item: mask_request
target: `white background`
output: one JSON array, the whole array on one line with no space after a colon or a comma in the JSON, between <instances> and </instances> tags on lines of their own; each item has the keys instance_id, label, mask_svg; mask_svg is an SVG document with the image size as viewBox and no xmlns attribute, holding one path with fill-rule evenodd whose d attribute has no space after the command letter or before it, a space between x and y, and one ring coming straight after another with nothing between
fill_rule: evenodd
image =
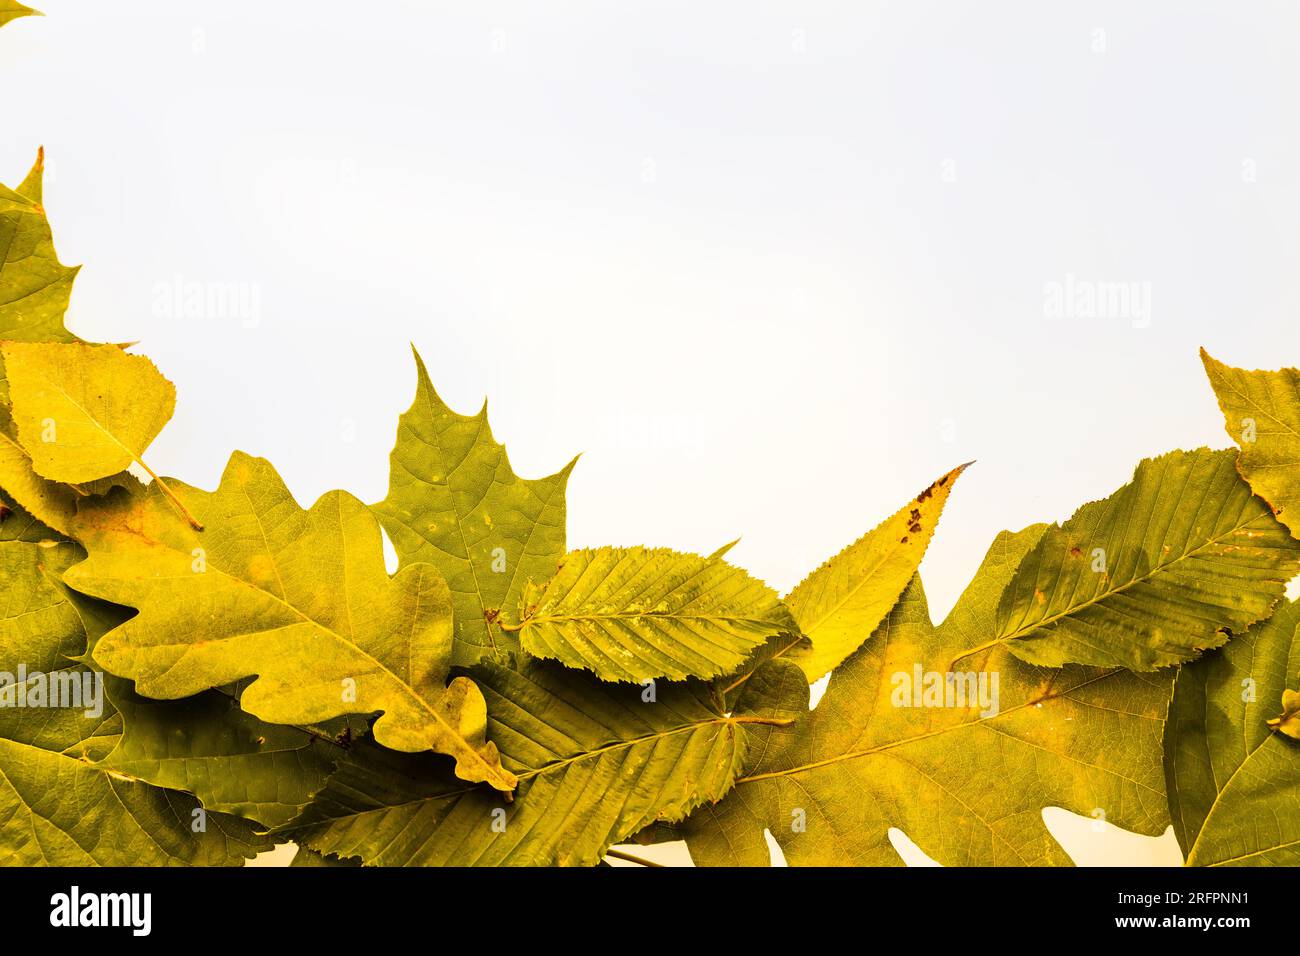
<instances>
[{"instance_id":1,"label":"white background","mask_svg":"<svg viewBox=\"0 0 1300 956\"><path fill-rule=\"evenodd\" d=\"M742 535L733 558L782 591L955 463L978 459L958 485L923 567L935 617L944 615L999 530L1057 518L1124 483L1138 459L1176 447L1228 444L1196 347L1245 368L1300 362L1300 135L1300 8L1292 3L627 3L239 2L45 0L45 18L15 21L0 32L1 180L16 184L43 142L48 154L46 201L63 261L82 264L68 324L88 340L136 341L179 386L178 414L151 451L154 469L212 488L232 448L270 457L303 503L336 486L373 502L384 495L396 419L413 395L412 341L445 399L470 413L490 394L493 429L523 476L545 475L583 451L568 492L571 545L649 543L705 552ZM1135 282L1151 296L1147 316L1050 318L1045 289L1072 276L1076 282ZM1174 843L1095 832L1079 820L1064 841L1080 862L1178 861ZM244 309L176 313L171 287L242 294Z\"/></svg>"}]
</instances>

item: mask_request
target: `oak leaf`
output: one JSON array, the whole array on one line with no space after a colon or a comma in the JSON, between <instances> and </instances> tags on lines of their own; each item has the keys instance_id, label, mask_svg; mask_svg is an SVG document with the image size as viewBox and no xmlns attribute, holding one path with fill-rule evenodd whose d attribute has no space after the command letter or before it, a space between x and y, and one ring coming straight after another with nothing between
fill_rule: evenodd
<instances>
[{"instance_id":1,"label":"oak leaf","mask_svg":"<svg viewBox=\"0 0 1300 956\"><path fill-rule=\"evenodd\" d=\"M134 497L120 492L82 505L75 528L90 557L64 575L71 587L102 599L138 609L140 613L104 636L94 648L94 660L108 672L136 681L136 691L150 698L176 699L257 675L242 692L242 708L270 723L307 725L345 714L383 712L372 729L379 743L400 751L434 750L453 756L460 777L510 791L516 782L485 737L486 716L482 694L467 677L448 680L451 654L451 606L446 584L431 566L413 563L390 579L385 571L378 523L361 502L342 492L329 492L309 510L300 509L269 462L236 452L215 493L179 485L208 529L200 534L177 517L155 484Z\"/></svg>"},{"instance_id":2,"label":"oak leaf","mask_svg":"<svg viewBox=\"0 0 1300 956\"><path fill-rule=\"evenodd\" d=\"M0 578L6 583L6 600L0 612L0 671L5 675L0 712L0 862L6 865L123 866L187 864L234 865L271 846L248 822L214 812L203 816L193 796L150 785L101 763L120 733L121 718L107 706L95 713L88 690L99 675L73 658L84 650L87 631L77 608L58 581L57 568L66 563L75 546L8 541L0 544ZM51 687L60 686L78 706L52 706ZM24 681L18 682L19 665L25 665ZM38 691L44 695L42 707L34 704Z\"/></svg>"},{"instance_id":3,"label":"oak leaf","mask_svg":"<svg viewBox=\"0 0 1300 956\"><path fill-rule=\"evenodd\" d=\"M755 747L729 796L694 813L684 827L691 855L699 865L767 865L770 856L763 832L769 830L791 865L898 865L902 861L890 844L889 829L898 827L928 855L944 865L1065 865L1071 861L1045 827L1041 812L1048 805L1097 816L1139 833L1158 834L1168 825L1160 742L1172 686L1171 677L1073 666L1053 671L1029 665L998 644L973 653L993 627L998 596L1023 556L1035 546L1046 530L1042 525L998 537L975 578L943 624L933 626L918 577L875 634L834 672L818 707L790 726L768 728L765 746ZM965 657L965 671L948 671L949 660ZM800 699L785 698L785 706L808 704L806 687Z\"/></svg>"}]
</instances>

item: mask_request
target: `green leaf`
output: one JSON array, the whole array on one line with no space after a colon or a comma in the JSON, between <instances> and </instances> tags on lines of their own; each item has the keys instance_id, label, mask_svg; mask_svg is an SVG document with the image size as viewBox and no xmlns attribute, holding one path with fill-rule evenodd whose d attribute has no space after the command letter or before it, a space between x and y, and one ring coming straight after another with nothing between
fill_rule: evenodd
<instances>
[{"instance_id":1,"label":"green leaf","mask_svg":"<svg viewBox=\"0 0 1300 956\"><path fill-rule=\"evenodd\" d=\"M50 671L66 665L69 658L81 655L85 651L86 635L79 614L60 587L59 571L73 560L70 553L75 546L52 544L48 546L20 541L0 541L0 579L7 585L0 624L0 658L7 663L25 663L30 670Z\"/></svg>"},{"instance_id":2,"label":"green leaf","mask_svg":"<svg viewBox=\"0 0 1300 956\"><path fill-rule=\"evenodd\" d=\"M206 808L253 820L268 828L281 825L296 817L324 785L343 751L339 745L295 727L264 723L241 709L236 696L216 689L177 701L154 701L135 694L126 681L111 680L109 694L125 725L118 747L104 760L104 766L161 787L192 792Z\"/></svg>"},{"instance_id":3,"label":"green leaf","mask_svg":"<svg viewBox=\"0 0 1300 956\"><path fill-rule=\"evenodd\" d=\"M517 624L503 622L503 630L517 632L523 650L534 657L555 659L571 667L589 669L605 681L640 682L654 678L711 677L732 672L772 635L795 632L798 627L774 592L742 570L714 557L707 558L664 549L608 548L575 550L564 557L556 574L546 585L525 587Z\"/></svg>"},{"instance_id":4,"label":"green leaf","mask_svg":"<svg viewBox=\"0 0 1300 956\"><path fill-rule=\"evenodd\" d=\"M1139 463L1132 481L1104 500L1083 505L1066 523L1048 528L1035 549L1027 555L1002 597L993 643L1004 642L1022 660L1046 666L1076 663L1150 670L1196 658L1204 649L1217 647L1267 615L1282 596L1286 582L1300 570L1300 546L1234 471L1234 452L1203 450L1177 451Z\"/></svg>"},{"instance_id":5,"label":"green leaf","mask_svg":"<svg viewBox=\"0 0 1300 956\"><path fill-rule=\"evenodd\" d=\"M1294 705L1296 676L1300 669L1300 602L1285 602L1268 621L1235 638L1221 650L1179 670L1166 738L1166 768L1173 826L1189 866L1257 865L1294 866L1300 863L1300 742L1270 728L1270 719L1289 698Z\"/></svg>"},{"instance_id":6,"label":"green leaf","mask_svg":"<svg viewBox=\"0 0 1300 956\"><path fill-rule=\"evenodd\" d=\"M15 0L0 0L0 26L22 17L34 15L41 16L39 12L20 3Z\"/></svg>"},{"instance_id":7,"label":"green leaf","mask_svg":"<svg viewBox=\"0 0 1300 956\"><path fill-rule=\"evenodd\" d=\"M436 394L420 356L416 353L418 384L414 403L400 419L387 498L372 507L391 539L401 563L425 562L437 568L451 587L456 621L454 662L465 667L485 657L504 658L519 647L515 639L487 621L487 614L517 607L525 584L550 579L565 551L565 493L568 477L576 459L555 475L539 479L521 479L512 472L504 447L494 441L488 424L486 404L475 417L458 415Z\"/></svg>"},{"instance_id":8,"label":"green leaf","mask_svg":"<svg viewBox=\"0 0 1300 956\"><path fill-rule=\"evenodd\" d=\"M945 865L1064 865L1071 862L1043 824L1041 809L1053 805L1086 815L1101 813L1112 823L1141 833L1158 834L1168 825L1160 744L1171 688L1171 678L1079 667L1047 671L1022 662L1000 646L971 653L992 628L997 598L1015 567L1046 530L1038 526L998 537L971 585L942 626L932 625L918 577L873 637L832 674L824 697L807 717L788 727L770 728L765 746L754 746L733 791L721 803L692 815L685 828L691 855L699 865L766 865L770 858L763 831L769 830L791 865L900 865L887 836L897 826L932 858ZM949 660L966 656L968 670L947 678Z\"/></svg>"},{"instance_id":9,"label":"green leaf","mask_svg":"<svg viewBox=\"0 0 1300 956\"><path fill-rule=\"evenodd\" d=\"M64 575L71 587L100 598L139 609L140 614L103 637L94 649L94 660L107 671L136 681L136 691L149 698L182 698L257 674L242 694L243 709L268 722L305 725L345 714L383 712L372 730L380 744L400 751L434 750L454 757L461 778L512 790L515 778L501 768L496 749L485 737L486 716L482 695L467 677L447 682L451 652L451 606L446 584L431 566L412 564L390 579L385 571L378 523L361 502L342 492L327 493L308 512L300 509L269 462L235 453L216 493L180 486L209 529L200 534L176 517L154 482L143 495L117 494L82 505L76 530L90 557Z\"/></svg>"},{"instance_id":10,"label":"green leaf","mask_svg":"<svg viewBox=\"0 0 1300 956\"><path fill-rule=\"evenodd\" d=\"M955 481L969 465L962 465L939 478L899 511L820 566L784 599L807 641L791 644L786 652L776 654L801 666L811 684L835 668L862 644L896 604L921 562Z\"/></svg>"},{"instance_id":11,"label":"green leaf","mask_svg":"<svg viewBox=\"0 0 1300 956\"><path fill-rule=\"evenodd\" d=\"M68 658L83 651L87 635L80 616L54 574L74 545L52 547L13 541L0 544L0 577L6 582L6 600L0 614L0 671L6 673L5 706L0 707L0 865L125 866L180 864L235 865L271 845L245 822L216 813L195 816L198 805L190 795L153 787L96 763L111 744L121 720L106 708L97 714L86 691L100 675ZM50 705L49 690L57 681L65 687L75 682L81 694L75 707ZM37 706L30 695L46 687L45 706ZM20 665L25 665L26 679L21 689L15 679Z\"/></svg>"},{"instance_id":12,"label":"green leaf","mask_svg":"<svg viewBox=\"0 0 1300 956\"><path fill-rule=\"evenodd\" d=\"M787 720L787 715L751 711L747 700L730 715L720 710L706 686L693 682L646 688L602 684L585 673L532 662L520 672L486 663L473 670L489 701L490 731L502 749L503 761L519 778L519 787L511 804L488 790L463 786L425 757L395 754L360 742L311 808L281 834L326 855L361 858L368 865L595 865L610 847L657 820L679 820L700 803L719 799L730 786L752 736L767 729L765 722ZM808 690L800 674L792 665L770 665L785 670L785 680Z\"/></svg>"},{"instance_id":13,"label":"green leaf","mask_svg":"<svg viewBox=\"0 0 1300 956\"><path fill-rule=\"evenodd\" d=\"M1300 537L1300 371L1291 367L1275 371L1243 370L1218 362L1202 348L1201 357L1225 420L1225 429L1239 446L1238 469L1256 494L1270 504L1278 517L1296 537Z\"/></svg>"}]
</instances>

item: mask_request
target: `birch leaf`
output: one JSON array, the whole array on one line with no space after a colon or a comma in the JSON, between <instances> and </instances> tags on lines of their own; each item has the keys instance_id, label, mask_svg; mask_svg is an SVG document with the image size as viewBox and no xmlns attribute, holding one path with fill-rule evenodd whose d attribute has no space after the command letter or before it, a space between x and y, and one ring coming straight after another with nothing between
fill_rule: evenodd
<instances>
[{"instance_id":1,"label":"birch leaf","mask_svg":"<svg viewBox=\"0 0 1300 956\"><path fill-rule=\"evenodd\" d=\"M1028 554L1002 597L995 639L1025 661L1046 666L1079 663L1147 671L1193 659L1206 649L1220 646L1253 623L1267 617L1300 567L1300 546L1234 470L1234 452L1203 450L1177 451L1139 463L1132 481L1104 500L1083 505L1066 523L1048 528L1035 549Z\"/></svg>"},{"instance_id":2,"label":"birch leaf","mask_svg":"<svg viewBox=\"0 0 1300 956\"><path fill-rule=\"evenodd\" d=\"M1168 825L1160 742L1172 687L1170 678L1078 667L1047 671L1022 662L999 645L970 654L992 631L997 598L1015 567L1046 530L1040 526L999 536L976 577L942 626L932 625L918 577L875 634L833 674L817 708L792 726L769 728L765 747L754 747L733 791L720 803L693 814L684 828L692 857L701 865L765 865L770 861L763 830L770 830L790 865L900 865L887 833L900 827L927 855L945 865L1066 865L1071 861L1044 826L1041 809L1053 805L1151 835ZM969 669L947 678L949 660L963 655Z\"/></svg>"},{"instance_id":3,"label":"birch leaf","mask_svg":"<svg viewBox=\"0 0 1300 956\"><path fill-rule=\"evenodd\" d=\"M70 544L53 548L13 541L0 544L0 575L6 583L6 600L0 612L0 670L10 677L2 693L14 699L0 710L0 865L135 866L180 864L235 865L271 845L245 822L216 813L206 815L204 827L196 832L193 824L198 804L190 795L151 786L94 762L106 752L106 741L119 722L116 714L73 707L35 706L12 706L42 686L87 687L96 677L89 668L68 658L84 649L86 633L74 606L51 574ZM27 680L20 686L13 679L20 663L27 666ZM79 699L84 706L91 702L88 694Z\"/></svg>"},{"instance_id":4,"label":"birch leaf","mask_svg":"<svg viewBox=\"0 0 1300 956\"><path fill-rule=\"evenodd\" d=\"M61 344L8 342L1 346L10 382L13 421L17 427L18 442L31 458L34 471L43 478L64 483L88 482L115 475L134 463L143 464L143 453L173 414L176 390L147 357L128 354L115 345Z\"/></svg>"},{"instance_id":5,"label":"birch leaf","mask_svg":"<svg viewBox=\"0 0 1300 956\"><path fill-rule=\"evenodd\" d=\"M388 497L372 507L393 543L402 566L419 561L435 566L451 587L455 612L455 663L465 667L485 657L502 657L519 648L516 640L488 622L487 613L517 607L525 584L550 579L565 551L565 490L573 462L551 477L524 480L513 473L503 446L494 441L488 424L486 403L476 416L462 416L451 410L435 392L419 354L415 355L418 381L415 402L401 418L393 452Z\"/></svg>"},{"instance_id":6,"label":"birch leaf","mask_svg":"<svg viewBox=\"0 0 1300 956\"><path fill-rule=\"evenodd\" d=\"M76 530L90 557L64 575L70 585L87 594L139 609L140 614L103 637L94 650L94 660L107 671L134 680L138 693L153 698L176 699L257 675L241 696L244 709L270 723L307 725L345 714L383 712L372 730L379 743L400 751L434 750L454 757L461 778L512 790L515 778L502 769L494 746L484 738L486 718L482 693L463 676L447 682L451 652L451 606L446 584L432 567L414 563L390 579L385 571L378 523L361 502L342 492L329 492L308 511L300 509L269 462L235 453L216 493L180 486L209 530L199 534L175 515L154 483L142 496L118 494L82 506Z\"/></svg>"},{"instance_id":7,"label":"birch leaf","mask_svg":"<svg viewBox=\"0 0 1300 956\"><path fill-rule=\"evenodd\" d=\"M595 865L611 846L657 820L676 821L703 802L719 799L730 786L754 731L764 730L766 722L789 720L788 715L751 711L746 701L729 715L719 709L707 686L695 682L659 685L648 700L648 689L599 683L588 674L533 662L517 672L486 662L473 670L489 701L490 731L502 748L503 761L521 780L512 804L487 790L462 786L425 757L395 754L363 743L355 747L311 809L281 833L318 852L343 859L358 857L368 865ZM801 675L792 665L769 665L786 670L807 693Z\"/></svg>"},{"instance_id":8,"label":"birch leaf","mask_svg":"<svg viewBox=\"0 0 1300 956\"><path fill-rule=\"evenodd\" d=\"M1294 698L1300 664L1300 602L1285 602L1270 619L1235 638L1221 650L1179 670L1166 739L1166 767L1173 826L1188 865L1219 866L1267 865L1290 866L1300 865L1300 742L1282 728L1272 729L1269 721Z\"/></svg>"},{"instance_id":9,"label":"birch leaf","mask_svg":"<svg viewBox=\"0 0 1300 956\"><path fill-rule=\"evenodd\" d=\"M570 667L586 668L605 681L640 682L659 677L678 680L731 673L771 636L797 631L797 626L774 592L742 570L715 557L706 558L662 548L608 548L575 550L564 557L554 578L544 585L525 587L518 624L503 622L503 630L517 631L523 650L534 657L556 659Z\"/></svg>"},{"instance_id":10,"label":"birch leaf","mask_svg":"<svg viewBox=\"0 0 1300 956\"><path fill-rule=\"evenodd\" d=\"M1300 371L1291 367L1273 371L1246 370L1229 366L1214 359L1202 348L1201 357L1225 420L1225 429L1239 446L1238 469L1256 494L1270 504L1278 517L1296 537L1300 537Z\"/></svg>"}]
</instances>

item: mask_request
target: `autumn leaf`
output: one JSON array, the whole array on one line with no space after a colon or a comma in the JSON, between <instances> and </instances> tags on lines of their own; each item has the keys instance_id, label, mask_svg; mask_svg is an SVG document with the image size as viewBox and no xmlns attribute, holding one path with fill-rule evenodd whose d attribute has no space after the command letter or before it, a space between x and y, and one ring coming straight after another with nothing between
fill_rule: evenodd
<instances>
[{"instance_id":1,"label":"autumn leaf","mask_svg":"<svg viewBox=\"0 0 1300 956\"><path fill-rule=\"evenodd\" d=\"M817 709L790 726L769 728L765 747L755 747L728 797L693 814L684 827L691 855L701 865L768 865L769 855L763 832L768 829L791 865L900 865L887 834L897 826L932 858L945 865L1063 865L1071 862L1044 825L1041 810L1051 805L1104 819L1138 833L1157 834L1168 825L1160 744L1171 690L1171 677L1077 667L1049 670L1026 664L999 645L972 652L993 628L998 597L1023 556L1033 549L1047 530L1042 525L998 537L976 576L942 626L932 625L918 577L876 633L833 673ZM948 675L948 661L963 656L965 670Z\"/></svg>"},{"instance_id":2,"label":"autumn leaf","mask_svg":"<svg viewBox=\"0 0 1300 956\"><path fill-rule=\"evenodd\" d=\"M968 465L962 465L939 478L900 510L826 562L806 578L784 599L807 641L794 643L781 656L801 666L811 683L833 670L866 640L894 606L915 573L925 553L954 484Z\"/></svg>"},{"instance_id":3,"label":"autumn leaf","mask_svg":"<svg viewBox=\"0 0 1300 956\"><path fill-rule=\"evenodd\" d=\"M1193 659L1267 616L1283 594L1286 582L1300 570L1300 547L1235 472L1233 452L1204 449L1173 452L1138 464L1133 480L1106 499L1084 505L1065 523L1049 527L1013 576L1001 601L991 644L1003 643L1022 660L1046 666L1079 663L1147 671Z\"/></svg>"},{"instance_id":4,"label":"autumn leaf","mask_svg":"<svg viewBox=\"0 0 1300 956\"><path fill-rule=\"evenodd\" d=\"M121 718L107 708L96 714L84 689L96 678L88 667L69 659L83 651L87 635L78 611L57 581L56 571L74 545L48 546L12 541L0 543L0 577L6 582L6 600L0 612L0 669L9 677L0 694L10 699L0 710L0 862L6 865L129 866L181 864L236 865L271 845L246 822L217 813L207 814L200 829L193 826L199 806L191 795L152 786L98 763L115 742ZM75 684L82 694L79 707L33 705L37 691L47 695L56 682L65 688ZM25 665L26 681L20 685L15 678L20 664ZM20 693L28 706L18 706Z\"/></svg>"},{"instance_id":5,"label":"autumn leaf","mask_svg":"<svg viewBox=\"0 0 1300 956\"><path fill-rule=\"evenodd\" d=\"M9 498L0 491L0 542L15 541L30 543L38 543L44 541L57 541L60 536L55 530L41 523L15 500Z\"/></svg>"},{"instance_id":6,"label":"autumn leaf","mask_svg":"<svg viewBox=\"0 0 1300 956\"><path fill-rule=\"evenodd\" d=\"M565 552L565 490L573 462L551 477L524 480L513 473L504 448L494 440L488 425L486 403L476 416L461 416L450 409L435 392L421 357L415 353L418 382L414 403L400 419L387 498L372 507L391 539L402 566L421 561L435 566L451 587L456 621L454 662L462 667L518 649L517 641L487 621L487 614L517 608L525 584L549 580Z\"/></svg>"},{"instance_id":7,"label":"autumn leaf","mask_svg":"<svg viewBox=\"0 0 1300 956\"><path fill-rule=\"evenodd\" d=\"M1271 505L1278 517L1296 537L1300 537L1300 370L1285 368L1275 371L1248 371L1219 362L1202 349L1201 357L1225 420L1225 429L1239 446L1238 469L1255 493Z\"/></svg>"},{"instance_id":8,"label":"autumn leaf","mask_svg":"<svg viewBox=\"0 0 1300 956\"><path fill-rule=\"evenodd\" d=\"M1294 739L1300 740L1300 691L1289 689L1285 689L1282 696L1282 713L1268 721L1268 726L1272 729Z\"/></svg>"},{"instance_id":9,"label":"autumn leaf","mask_svg":"<svg viewBox=\"0 0 1300 956\"><path fill-rule=\"evenodd\" d=\"M1300 670L1300 602L1283 602L1273 617L1232 640L1227 646L1179 670L1166 737L1166 766L1173 828L1189 865L1216 866L1268 865L1293 867L1300 862L1300 741L1273 715L1295 705L1297 674Z\"/></svg>"},{"instance_id":10,"label":"autumn leaf","mask_svg":"<svg viewBox=\"0 0 1300 956\"><path fill-rule=\"evenodd\" d=\"M6 342L2 348L10 380L12 406L19 442L31 457L35 472L50 480L72 484L100 479L117 473L141 459L145 450L172 416L176 390L146 357L130 355L113 345L30 343Z\"/></svg>"},{"instance_id":11,"label":"autumn leaf","mask_svg":"<svg viewBox=\"0 0 1300 956\"><path fill-rule=\"evenodd\" d=\"M265 827L279 826L296 817L324 786L343 750L338 743L300 728L263 722L240 708L238 697L224 690L213 690L180 700L156 701L137 695L126 681L110 678L108 692L123 721L123 732L114 750L104 758L103 766L161 787L193 793L207 809L253 820Z\"/></svg>"},{"instance_id":12,"label":"autumn leaf","mask_svg":"<svg viewBox=\"0 0 1300 956\"><path fill-rule=\"evenodd\" d=\"M78 268L65 266L59 262L42 202L44 152L42 148L30 173L16 189L0 186L0 277L0 341L45 342L79 342L63 323ZM0 402L8 402L8 385L3 361L0 357ZM10 9L9 20L26 14L12 11L29 9L15 4ZM0 24L6 22L0 7Z\"/></svg>"},{"instance_id":13,"label":"autumn leaf","mask_svg":"<svg viewBox=\"0 0 1300 956\"><path fill-rule=\"evenodd\" d=\"M41 13L14 0L0 0L0 27L18 18L33 15L41 16Z\"/></svg>"},{"instance_id":14,"label":"autumn leaf","mask_svg":"<svg viewBox=\"0 0 1300 956\"><path fill-rule=\"evenodd\" d=\"M177 484L208 530L200 534L178 518L154 483L143 495L118 494L82 505L76 530L90 557L64 575L70 586L101 599L140 609L138 615L103 637L94 649L94 661L111 673L134 680L140 695L164 699L180 698L257 675L242 693L242 708L270 723L307 725L345 714L383 712L372 729L379 743L400 751L434 750L453 756L460 777L510 791L516 781L501 766L495 747L485 739L486 714L482 695L468 678L448 679L451 653L451 606L446 584L432 567L413 563L390 579L385 571L378 523L361 502L343 492L331 492L305 512L298 506L269 462L235 453L215 493Z\"/></svg>"},{"instance_id":15,"label":"autumn leaf","mask_svg":"<svg viewBox=\"0 0 1300 956\"><path fill-rule=\"evenodd\" d=\"M708 678L732 672L772 635L796 632L797 626L773 590L718 556L703 557L662 548L608 548L575 550L563 558L555 576L544 585L530 585L523 590L518 623L502 620L502 630L517 633L523 650L534 657L559 660L567 666L588 669L605 681L639 682L661 677L679 681L688 677Z\"/></svg>"},{"instance_id":16,"label":"autumn leaf","mask_svg":"<svg viewBox=\"0 0 1300 956\"><path fill-rule=\"evenodd\" d=\"M487 790L463 786L425 756L396 754L363 744L356 746L304 817L278 832L321 854L342 859L357 858L370 865L595 865L610 847L656 820L677 821L702 802L718 800L730 787L754 733L791 719L788 714L754 710L747 695L732 713L722 711L707 686L695 681L649 688L604 684L581 672L532 661L519 672L486 662L472 671L488 699L491 733L502 749L503 762L521 781L511 804ZM767 693L773 681L807 685L793 665L772 664L752 681L757 692Z\"/></svg>"}]
</instances>

